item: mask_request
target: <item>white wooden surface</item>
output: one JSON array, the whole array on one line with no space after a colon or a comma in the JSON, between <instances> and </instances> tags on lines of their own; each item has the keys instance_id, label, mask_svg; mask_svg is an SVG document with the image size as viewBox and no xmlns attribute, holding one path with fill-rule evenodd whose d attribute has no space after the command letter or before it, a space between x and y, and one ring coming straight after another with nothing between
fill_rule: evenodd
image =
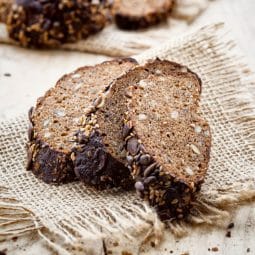
<instances>
[{"instance_id":1,"label":"white wooden surface","mask_svg":"<svg viewBox=\"0 0 255 255\"><path fill-rule=\"evenodd\" d=\"M107 58L104 56L72 52L49 51L41 52L27 50L5 45L0 45L0 121L26 112L29 107L34 104L36 98L42 95L62 74L73 70L77 67L88 64L99 63ZM235 224L231 238L225 237L226 231L225 226L221 229L210 229L209 231L199 228L186 238L179 240L174 239L172 236L168 236L159 249L146 249L140 254L171 254L170 251L174 254L182 254L187 252L191 255L220 254L229 255L255 254L255 204L251 203L243 207L232 217ZM234 38L246 57L249 64L255 69L255 49L254 45L255 37L255 19L254 15L255 7L255 0L218 0L212 2L208 10L193 24L187 30L200 26L208 24L214 21L225 21L230 29ZM36 235L8 242L0 243L0 251L5 248L8 248L7 254L25 254L34 255L41 254L51 254ZM218 252L208 251L208 249L213 247L218 247ZM10 73L11 77L4 76L5 73ZM246 252L249 247L250 252Z\"/></svg>"}]
</instances>

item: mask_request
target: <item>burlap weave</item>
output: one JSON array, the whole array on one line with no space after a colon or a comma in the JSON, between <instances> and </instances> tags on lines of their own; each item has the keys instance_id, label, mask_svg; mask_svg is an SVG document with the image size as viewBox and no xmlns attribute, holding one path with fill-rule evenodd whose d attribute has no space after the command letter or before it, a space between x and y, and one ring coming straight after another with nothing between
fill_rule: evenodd
<instances>
[{"instance_id":1,"label":"burlap weave","mask_svg":"<svg viewBox=\"0 0 255 255\"><path fill-rule=\"evenodd\" d=\"M22 116L14 120L0 124L0 226L0 238L6 238L35 230L56 250L61 254L103 254L105 243L107 239L136 243L139 250L139 244L150 237L159 242L165 231L163 225L159 221L154 211L150 208L132 192L110 191L99 192L80 183L75 183L59 186L49 186L36 179L31 172L25 172L25 149L27 122L26 117ZM163 59L169 59L186 65L201 76L203 83L203 87L201 107L203 115L207 118L211 126L213 138L213 142L210 165L206 180L188 222L177 223L169 222L168 227L175 235L181 235L195 224L207 223L215 225L224 223L228 219L230 210L244 202L255 198L255 116L251 103L245 99L245 94L254 89L254 84L248 76L248 70L236 56L233 43L227 40L222 24L218 24L203 28L195 33L169 41L157 48L152 49L136 57L140 64L151 58L159 57Z\"/></svg>"}]
</instances>

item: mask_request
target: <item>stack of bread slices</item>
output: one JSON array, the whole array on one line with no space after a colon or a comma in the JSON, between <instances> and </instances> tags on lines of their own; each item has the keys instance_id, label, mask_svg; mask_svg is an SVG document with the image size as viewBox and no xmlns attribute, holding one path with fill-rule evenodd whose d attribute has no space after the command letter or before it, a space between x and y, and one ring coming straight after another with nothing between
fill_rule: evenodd
<instances>
[{"instance_id":1,"label":"stack of bread slices","mask_svg":"<svg viewBox=\"0 0 255 255\"><path fill-rule=\"evenodd\" d=\"M116 187L127 189L135 187L137 194L155 208L162 220L173 219L181 219L186 217L205 177L209 162L211 142L211 135L209 125L199 112L199 104L202 84L198 76L185 66L172 62L158 59L152 60L141 66L132 58L108 61L98 65L83 67L61 78L53 88L37 101L37 105L29 111L30 125L28 135L29 136L27 169L31 171L39 178L48 183L59 184L79 180L98 189L106 189Z\"/></svg>"}]
</instances>

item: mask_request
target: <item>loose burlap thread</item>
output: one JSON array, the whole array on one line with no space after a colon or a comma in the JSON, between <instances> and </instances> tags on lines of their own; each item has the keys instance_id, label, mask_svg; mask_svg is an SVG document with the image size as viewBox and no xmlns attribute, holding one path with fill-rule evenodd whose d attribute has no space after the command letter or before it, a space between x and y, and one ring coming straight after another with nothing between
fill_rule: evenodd
<instances>
[{"instance_id":1,"label":"loose burlap thread","mask_svg":"<svg viewBox=\"0 0 255 255\"><path fill-rule=\"evenodd\" d=\"M26 117L22 116L0 124L0 188L0 238L7 238L35 231L53 248L61 254L71 254L79 252L87 254L103 254L105 247L105 240L125 240L130 243L139 245L152 237L157 244L162 239L165 229L152 208L138 198L134 192L124 192L119 190L103 191L97 191L80 183L74 183L58 186L50 186L35 178L32 173L25 171L25 150L27 123ZM255 118L253 105L245 98L254 88L254 84L247 68L237 56L233 42L229 41L222 24L218 24L205 27L194 33L169 41L157 48L152 49L135 57L141 63L156 57L179 62L188 66L201 77L203 84L201 103L201 112L210 123L213 138L210 165L206 179L189 218L187 222L167 222L168 229L178 236L188 232L194 225L205 224L219 225L224 223L229 219L231 210L246 202L255 198Z\"/></svg>"}]
</instances>

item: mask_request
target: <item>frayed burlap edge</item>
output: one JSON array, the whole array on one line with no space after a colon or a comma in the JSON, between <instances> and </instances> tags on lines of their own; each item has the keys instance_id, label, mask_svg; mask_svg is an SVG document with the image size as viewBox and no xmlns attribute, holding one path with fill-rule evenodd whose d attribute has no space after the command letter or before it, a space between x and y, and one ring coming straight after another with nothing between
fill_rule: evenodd
<instances>
[{"instance_id":1,"label":"frayed burlap edge","mask_svg":"<svg viewBox=\"0 0 255 255\"><path fill-rule=\"evenodd\" d=\"M210 194L209 200L205 195L199 196L194 204L194 208L186 222L166 222L164 226L155 214L148 208L148 212L144 211L144 222L140 224L136 225L136 230L132 230L127 236L122 233L112 233L119 236L123 236L131 242L136 238L140 237L139 247L149 241L153 241L157 245L159 245L164 235L164 231L170 230L176 237L182 237L186 235L191 231L193 226L203 225L207 224L216 227L225 227L231 218L233 213L239 206L255 199L255 188L253 181L244 184L240 183ZM64 238L57 233L43 226L31 210L24 207L20 202L13 198L6 188L1 187L0 208L0 241L8 240L14 237L25 235L36 231L43 240L45 240L48 246L61 254L69 254L77 250L83 251L88 251L91 249L84 244L84 240L77 239L73 244L66 242ZM97 242L101 239L103 244L104 238L108 238L102 233L98 233Z\"/></svg>"},{"instance_id":2,"label":"frayed burlap edge","mask_svg":"<svg viewBox=\"0 0 255 255\"><path fill-rule=\"evenodd\" d=\"M204 192L198 196L192 212L187 222L167 222L166 227L175 235L180 237L188 233L191 229L193 225L207 224L217 226L221 226L230 219L233 208L237 208L241 204L255 199L255 179L244 182L235 183L217 190L208 192ZM6 188L0 187L0 202L0 238L5 239L33 231L37 231L40 236L47 242L49 246L56 250L61 254L69 254L76 250L80 250L83 244L83 240L78 240L72 244L69 242L65 243L65 238L60 236L61 241L56 240L57 233L42 226L38 218L34 215L32 211L26 208L10 194ZM249 148L251 155L254 155L255 136L255 123L254 106L249 102L244 100L241 94L245 95L250 88L253 88L252 77L246 66L240 64L240 76L246 77L245 78L240 91L230 88L228 93L223 101L223 105L224 109L245 139L246 146ZM136 230L127 230L125 237L131 241L138 236L143 236L140 244L153 239L157 245L159 244L164 234L164 226L158 219L153 211L145 206L144 210L140 210L144 218L136 225ZM162 46L161 50L159 49L152 50L137 57L140 62L144 62L146 59L155 58L155 51L158 57L164 58L167 54L168 49L181 41L190 39L194 34L181 39L180 37L179 41L173 40L173 42ZM218 24L203 28L198 32L202 35L200 40L208 40L222 35L222 24ZM233 46L233 42L223 39L214 47L229 53L223 57L240 62L240 58L237 58ZM103 233L96 238L102 238L102 250L104 246L103 239L108 237ZM220 68L221 66L216 62L214 68ZM225 66L231 70L232 66ZM229 65L233 62L229 61Z\"/></svg>"}]
</instances>

